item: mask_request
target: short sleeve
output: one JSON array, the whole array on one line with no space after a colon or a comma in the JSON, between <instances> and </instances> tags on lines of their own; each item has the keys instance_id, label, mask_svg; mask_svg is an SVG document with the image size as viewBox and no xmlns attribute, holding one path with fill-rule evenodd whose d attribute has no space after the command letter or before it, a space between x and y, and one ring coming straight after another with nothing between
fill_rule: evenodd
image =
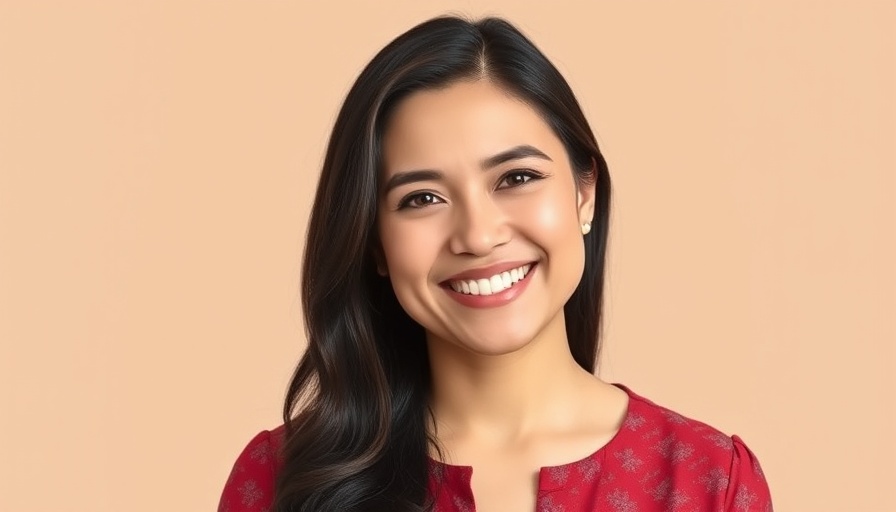
<instances>
[{"instance_id":1,"label":"short sleeve","mask_svg":"<svg viewBox=\"0 0 896 512\"><path fill-rule=\"evenodd\" d=\"M274 472L275 457L271 441L271 433L266 430L256 435L243 450L238 457L225 484L218 506L218 512L268 512L272 506L274 487Z\"/></svg>"},{"instance_id":2,"label":"short sleeve","mask_svg":"<svg viewBox=\"0 0 896 512\"><path fill-rule=\"evenodd\" d=\"M770 493L765 477L758 460L742 439L736 435L732 437L733 445L733 453L726 494L724 512L769 512L773 511Z\"/></svg>"}]
</instances>

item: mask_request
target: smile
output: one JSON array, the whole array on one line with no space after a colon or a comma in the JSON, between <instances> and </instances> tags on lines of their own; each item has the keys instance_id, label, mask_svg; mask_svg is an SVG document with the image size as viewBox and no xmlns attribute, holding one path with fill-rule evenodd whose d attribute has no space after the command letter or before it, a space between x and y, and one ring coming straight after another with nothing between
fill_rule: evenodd
<instances>
[{"instance_id":1,"label":"smile","mask_svg":"<svg viewBox=\"0 0 896 512\"><path fill-rule=\"evenodd\" d=\"M493 295L510 288L520 281L527 275L531 268L531 263L526 265L496 274L488 278L477 279L473 280L457 280L449 281L448 284L454 291L466 295L471 295L486 296Z\"/></svg>"},{"instance_id":2,"label":"smile","mask_svg":"<svg viewBox=\"0 0 896 512\"><path fill-rule=\"evenodd\" d=\"M494 274L486 278L473 275L468 279L453 279L443 282L441 286L446 292L449 297L461 305L470 308L495 308L509 304L521 296L527 288L537 270L538 266L536 262L530 262L511 269L498 272L497 269L493 270Z\"/></svg>"}]
</instances>

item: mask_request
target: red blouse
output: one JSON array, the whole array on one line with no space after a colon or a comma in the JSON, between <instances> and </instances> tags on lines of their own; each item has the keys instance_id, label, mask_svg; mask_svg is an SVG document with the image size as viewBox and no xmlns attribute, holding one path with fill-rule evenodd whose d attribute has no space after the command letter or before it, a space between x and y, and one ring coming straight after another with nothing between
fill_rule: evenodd
<instances>
[{"instance_id":1,"label":"red blouse","mask_svg":"<svg viewBox=\"0 0 896 512\"><path fill-rule=\"evenodd\" d=\"M623 385L615 384L628 393L630 399L622 428L608 443L586 458L563 465L540 468L536 512L573 512L596 511L629 512L662 511L772 511L769 490L758 460L738 436L728 436L705 424L685 417L639 396ZM260 512L269 510L272 502L278 451L282 443L283 425L271 431L263 431L253 438L239 456L224 487L218 508L218 512ZM430 460L429 492L435 499L435 512L473 512L475 508L470 482L473 469Z\"/></svg>"}]
</instances>

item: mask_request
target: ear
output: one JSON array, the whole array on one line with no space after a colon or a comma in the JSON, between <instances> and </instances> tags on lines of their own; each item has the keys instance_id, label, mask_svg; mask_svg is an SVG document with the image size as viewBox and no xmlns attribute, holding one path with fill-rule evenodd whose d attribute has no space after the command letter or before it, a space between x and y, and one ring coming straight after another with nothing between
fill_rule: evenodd
<instances>
[{"instance_id":1,"label":"ear","mask_svg":"<svg viewBox=\"0 0 896 512\"><path fill-rule=\"evenodd\" d=\"M597 168L596 163L592 157L591 179L591 183L583 184L578 184L577 189L577 205L580 225L586 223L593 223L594 210L595 204L597 174Z\"/></svg>"},{"instance_id":2,"label":"ear","mask_svg":"<svg viewBox=\"0 0 896 512\"><path fill-rule=\"evenodd\" d=\"M375 262L377 273L381 276L385 277L388 276L388 270L386 265L386 261L381 247L377 242L374 246L371 252Z\"/></svg>"}]
</instances>

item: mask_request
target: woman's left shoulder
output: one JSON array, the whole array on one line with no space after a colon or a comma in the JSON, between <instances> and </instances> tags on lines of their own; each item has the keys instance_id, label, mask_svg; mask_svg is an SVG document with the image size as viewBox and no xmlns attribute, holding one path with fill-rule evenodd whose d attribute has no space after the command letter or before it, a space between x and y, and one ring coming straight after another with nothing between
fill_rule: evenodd
<instances>
[{"instance_id":1,"label":"woman's left shoulder","mask_svg":"<svg viewBox=\"0 0 896 512\"><path fill-rule=\"evenodd\" d=\"M644 464L642 470L667 483L680 492L691 495L700 494L707 497L713 496L718 504L724 503L724 510L771 510L771 499L764 473L757 457L740 436L726 434L704 422L686 416L643 397L623 385L615 384L629 394L629 406L616 449L626 450Z\"/></svg>"}]
</instances>

